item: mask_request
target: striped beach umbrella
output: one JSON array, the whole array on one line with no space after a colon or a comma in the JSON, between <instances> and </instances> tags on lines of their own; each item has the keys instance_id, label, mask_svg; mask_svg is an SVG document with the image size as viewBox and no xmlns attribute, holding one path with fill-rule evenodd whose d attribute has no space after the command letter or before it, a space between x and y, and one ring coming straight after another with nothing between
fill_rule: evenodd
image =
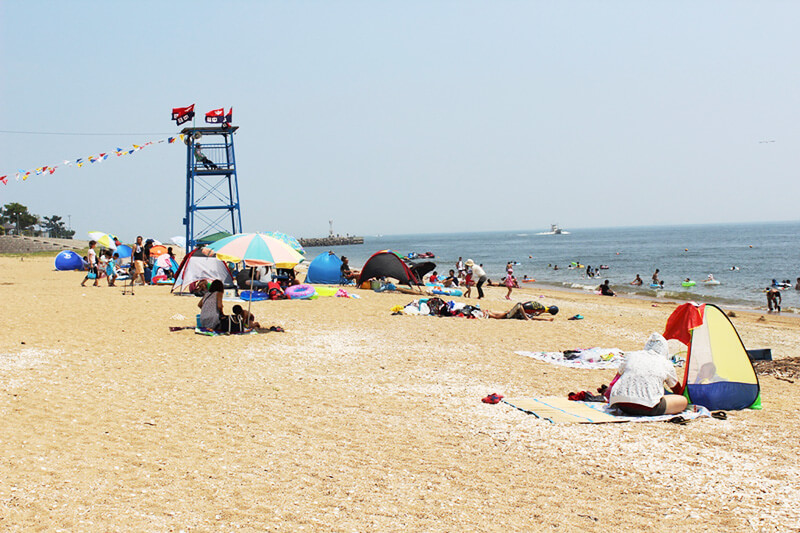
<instances>
[{"instance_id":1,"label":"striped beach umbrella","mask_svg":"<svg viewBox=\"0 0 800 533\"><path fill-rule=\"evenodd\" d=\"M100 247L115 250L117 246L118 240L116 236L102 232L98 231L89 231L88 234L91 240L95 240Z\"/></svg>"},{"instance_id":2,"label":"striped beach umbrella","mask_svg":"<svg viewBox=\"0 0 800 533\"><path fill-rule=\"evenodd\" d=\"M218 258L224 261L236 262L243 261L249 266L259 266L274 265L279 268L291 268L304 260L303 255L281 240L262 233L243 233L228 237L211 244L207 248L215 252Z\"/></svg>"},{"instance_id":3,"label":"striped beach umbrella","mask_svg":"<svg viewBox=\"0 0 800 533\"><path fill-rule=\"evenodd\" d=\"M303 247L296 238L281 232L274 231L272 232L265 232L264 234L275 238L284 242L290 246L295 250L301 254L305 254L305 251Z\"/></svg>"}]
</instances>

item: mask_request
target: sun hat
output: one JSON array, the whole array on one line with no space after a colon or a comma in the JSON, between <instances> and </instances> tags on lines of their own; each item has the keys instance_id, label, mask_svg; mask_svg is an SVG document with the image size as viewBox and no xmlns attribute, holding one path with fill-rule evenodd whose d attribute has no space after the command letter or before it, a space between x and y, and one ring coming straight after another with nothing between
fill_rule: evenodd
<instances>
[{"instance_id":1,"label":"sun hat","mask_svg":"<svg viewBox=\"0 0 800 533\"><path fill-rule=\"evenodd\" d=\"M474 261L472 259L468 259L465 263L466 266L470 266L468 267L474 266Z\"/></svg>"}]
</instances>

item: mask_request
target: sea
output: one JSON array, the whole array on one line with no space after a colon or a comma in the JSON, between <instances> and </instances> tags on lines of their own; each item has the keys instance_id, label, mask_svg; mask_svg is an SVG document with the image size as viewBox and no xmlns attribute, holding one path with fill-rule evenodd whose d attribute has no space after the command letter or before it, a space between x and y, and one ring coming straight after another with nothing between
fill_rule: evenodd
<instances>
[{"instance_id":1,"label":"sea","mask_svg":"<svg viewBox=\"0 0 800 533\"><path fill-rule=\"evenodd\" d=\"M432 234L365 236L365 244L335 247L333 252L349 257L352 266L361 266L376 250L391 249L404 255L431 251L435 256L436 270L441 274L454 267L459 257L481 263L491 280L498 281L504 276L506 263L513 260L515 277L521 282L525 275L536 283L520 283L525 287L541 286L591 293L607 278L614 292L635 297L715 303L724 306L748 309L766 309L765 289L774 280L791 280L791 287L782 291L784 313L800 313L800 291L794 289L800 274L800 222L759 223L610 228L562 228L570 234L544 234L549 228L514 231ZM660 269L659 278L664 281L664 289L649 288L655 269ZM586 266L605 267L598 278L587 278ZM711 273L719 282L718 286L702 282ZM645 283L638 287L630 284L638 273ZM311 259L324 250L312 248L305 254ZM687 278L697 283L692 288L681 285Z\"/></svg>"}]
</instances>

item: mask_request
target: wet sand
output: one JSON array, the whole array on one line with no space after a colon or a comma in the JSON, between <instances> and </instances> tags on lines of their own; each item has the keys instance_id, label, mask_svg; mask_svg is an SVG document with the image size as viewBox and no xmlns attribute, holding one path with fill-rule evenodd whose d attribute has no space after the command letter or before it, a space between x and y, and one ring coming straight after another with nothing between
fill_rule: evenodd
<instances>
[{"instance_id":1,"label":"wet sand","mask_svg":"<svg viewBox=\"0 0 800 533\"><path fill-rule=\"evenodd\" d=\"M198 299L170 295L168 287L143 287L124 297L119 288L80 286L81 273L52 271L52 257L0 257L2 308L0 332L0 529L13 530L129 531L133 530L434 531L628 530L685 531L728 530L784 531L800 529L800 425L798 384L762 375L763 411L730 412L728 421L701 419L683 426L665 423L589 425L552 425L504 405L481 404L480 399L493 391L509 396L565 395L572 390L591 390L613 378L614 371L565 369L516 355L514 350L557 350L595 346L639 349L652 331L661 331L675 304L524 288L514 292L516 300L535 299L562 309L554 323L391 316L391 306L408 303L412 296L355 290L361 299L325 298L314 301L257 302L252 308L263 325L281 325L287 332L208 338L188 330L169 332L169 326L193 326ZM776 359L800 354L799 317L742 313L733 319L747 348L771 348ZM507 310L504 289L490 287L483 308ZM578 312L585 320L565 320Z\"/></svg>"}]
</instances>

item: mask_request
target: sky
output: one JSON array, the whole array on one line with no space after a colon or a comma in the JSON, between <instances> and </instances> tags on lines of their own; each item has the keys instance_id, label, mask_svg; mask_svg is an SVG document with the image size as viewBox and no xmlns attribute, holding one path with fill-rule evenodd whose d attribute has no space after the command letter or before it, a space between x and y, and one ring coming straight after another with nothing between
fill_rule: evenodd
<instances>
[{"instance_id":1,"label":"sky","mask_svg":"<svg viewBox=\"0 0 800 533\"><path fill-rule=\"evenodd\" d=\"M545 229L552 223L572 228L797 220L800 191L800 39L798 2L682 1L320 1L140 2L0 0L0 175L10 174L8 185L0 185L0 203L21 202L37 215L62 215L82 239L89 230L109 231L128 241L139 234L164 240L184 233L186 148L181 144L156 144L129 156L14 182L13 173L165 138L181 130L170 119L171 108L195 103L199 122L207 110L233 107L236 156L244 231L282 231L302 238L326 235L330 218L337 233L362 235ZM21 131L84 134L54 135L7 133Z\"/></svg>"}]
</instances>

